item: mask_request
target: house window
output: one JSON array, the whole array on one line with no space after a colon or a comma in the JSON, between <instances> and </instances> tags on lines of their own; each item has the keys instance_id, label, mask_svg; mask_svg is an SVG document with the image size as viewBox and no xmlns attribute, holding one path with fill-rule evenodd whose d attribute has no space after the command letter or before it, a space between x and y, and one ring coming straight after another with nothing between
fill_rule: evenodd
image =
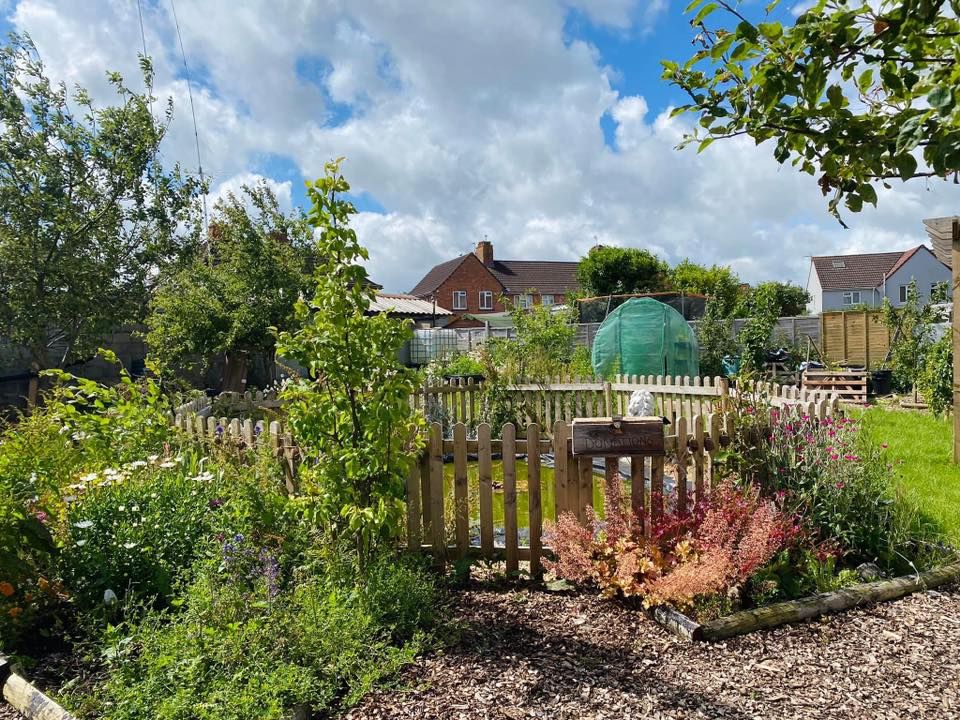
<instances>
[{"instance_id":1,"label":"house window","mask_svg":"<svg viewBox=\"0 0 960 720\"><path fill-rule=\"evenodd\" d=\"M493 291L481 290L479 293L479 308L482 310L493 310Z\"/></svg>"},{"instance_id":2,"label":"house window","mask_svg":"<svg viewBox=\"0 0 960 720\"><path fill-rule=\"evenodd\" d=\"M554 295L550 294L545 294L541 296L541 304L545 306L551 306L555 304Z\"/></svg>"},{"instance_id":3,"label":"house window","mask_svg":"<svg viewBox=\"0 0 960 720\"><path fill-rule=\"evenodd\" d=\"M861 302L861 291L847 291L843 293L843 305L848 306L859 305Z\"/></svg>"},{"instance_id":4,"label":"house window","mask_svg":"<svg viewBox=\"0 0 960 720\"><path fill-rule=\"evenodd\" d=\"M903 303L907 302L908 294L908 285L899 285L899 302Z\"/></svg>"},{"instance_id":5,"label":"house window","mask_svg":"<svg viewBox=\"0 0 960 720\"><path fill-rule=\"evenodd\" d=\"M529 294L522 294L517 296L516 297L516 305L521 309L528 309L532 307L533 301L533 297Z\"/></svg>"},{"instance_id":6,"label":"house window","mask_svg":"<svg viewBox=\"0 0 960 720\"><path fill-rule=\"evenodd\" d=\"M453 310L467 310L467 292L464 290L453 291Z\"/></svg>"}]
</instances>

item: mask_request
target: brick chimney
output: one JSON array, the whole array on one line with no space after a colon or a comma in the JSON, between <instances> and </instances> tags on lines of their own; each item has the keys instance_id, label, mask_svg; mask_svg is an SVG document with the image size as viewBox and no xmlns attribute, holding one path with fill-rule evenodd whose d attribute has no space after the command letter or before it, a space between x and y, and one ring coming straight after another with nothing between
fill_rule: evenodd
<instances>
[{"instance_id":1,"label":"brick chimney","mask_svg":"<svg viewBox=\"0 0 960 720\"><path fill-rule=\"evenodd\" d=\"M485 266L489 267L493 265L494 260L493 247L492 243L485 239L477 243L475 254Z\"/></svg>"}]
</instances>

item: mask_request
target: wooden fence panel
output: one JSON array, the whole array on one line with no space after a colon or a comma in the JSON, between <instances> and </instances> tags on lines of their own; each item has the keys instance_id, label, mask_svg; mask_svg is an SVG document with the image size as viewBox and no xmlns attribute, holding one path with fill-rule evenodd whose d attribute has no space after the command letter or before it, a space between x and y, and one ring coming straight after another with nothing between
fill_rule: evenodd
<instances>
[{"instance_id":1,"label":"wooden fence panel","mask_svg":"<svg viewBox=\"0 0 960 720\"><path fill-rule=\"evenodd\" d=\"M542 573L541 561L542 539L542 518L540 456L539 447L540 429L537 424L530 424L527 429L527 475L529 540L530 556L529 560L531 576L536 577ZM535 446L536 450L530 451Z\"/></svg>"},{"instance_id":2,"label":"wooden fence panel","mask_svg":"<svg viewBox=\"0 0 960 720\"><path fill-rule=\"evenodd\" d=\"M829 362L865 365L869 368L878 365L884 361L889 350L891 340L889 331L882 321L882 313L878 311L836 311L821 313L821 350L824 357Z\"/></svg>"}]
</instances>

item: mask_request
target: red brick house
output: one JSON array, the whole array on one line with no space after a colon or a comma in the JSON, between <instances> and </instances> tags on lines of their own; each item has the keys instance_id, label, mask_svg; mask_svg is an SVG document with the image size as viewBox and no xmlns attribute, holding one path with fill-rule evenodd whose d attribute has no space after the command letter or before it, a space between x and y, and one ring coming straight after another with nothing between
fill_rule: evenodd
<instances>
[{"instance_id":1,"label":"red brick house","mask_svg":"<svg viewBox=\"0 0 960 720\"><path fill-rule=\"evenodd\" d=\"M477 244L475 251L434 266L409 293L422 299L435 299L438 304L458 314L480 314L504 312L507 308L503 300L505 296L513 306L528 307L536 304L553 305L565 302L567 295L577 288L577 262L494 260L493 243L485 240Z\"/></svg>"}]
</instances>

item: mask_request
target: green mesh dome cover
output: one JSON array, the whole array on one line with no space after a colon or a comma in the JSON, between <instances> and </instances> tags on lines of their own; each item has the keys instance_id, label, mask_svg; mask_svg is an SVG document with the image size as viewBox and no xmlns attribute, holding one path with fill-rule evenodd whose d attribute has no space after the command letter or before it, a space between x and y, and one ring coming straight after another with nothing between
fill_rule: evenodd
<instances>
[{"instance_id":1,"label":"green mesh dome cover","mask_svg":"<svg viewBox=\"0 0 960 720\"><path fill-rule=\"evenodd\" d=\"M699 376L699 349L694 332L680 313L671 307L654 299L628 299L606 318L598 330L593 344L592 361L594 372L599 376L606 376L612 372L631 375Z\"/></svg>"}]
</instances>

